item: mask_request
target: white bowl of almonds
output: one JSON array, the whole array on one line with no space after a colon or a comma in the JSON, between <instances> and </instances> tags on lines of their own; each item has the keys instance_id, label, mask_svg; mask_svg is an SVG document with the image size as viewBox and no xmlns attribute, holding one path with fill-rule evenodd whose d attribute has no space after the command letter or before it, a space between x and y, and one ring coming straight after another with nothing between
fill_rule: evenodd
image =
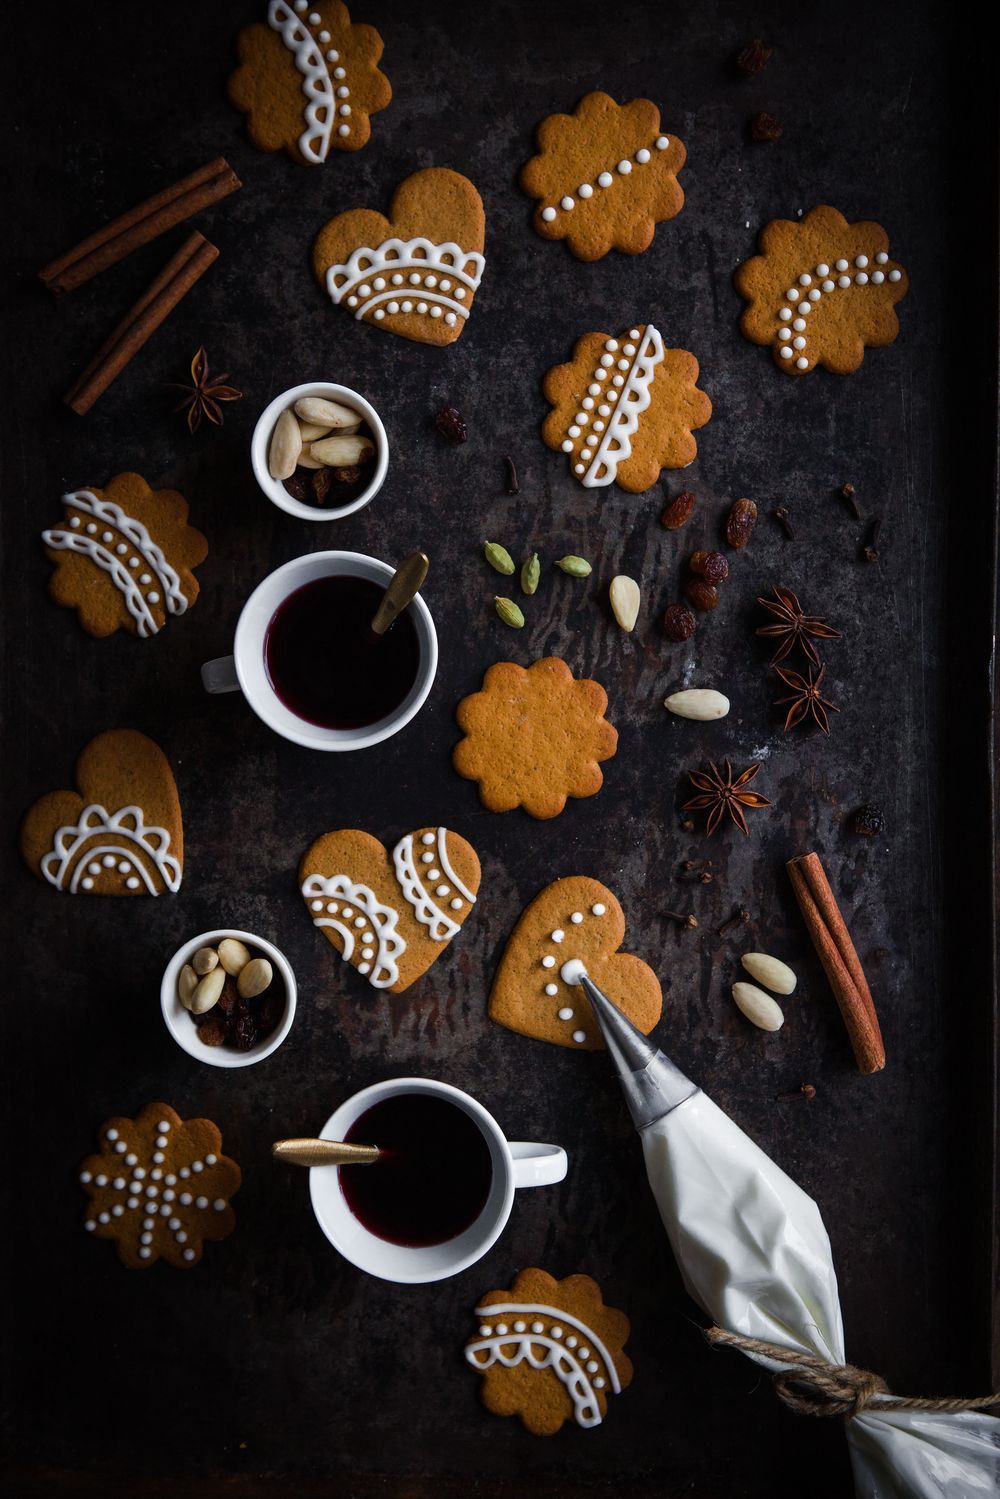
<instances>
[{"instance_id":1,"label":"white bowl of almonds","mask_svg":"<svg viewBox=\"0 0 1000 1499\"><path fill-rule=\"evenodd\" d=\"M220 929L200 934L181 945L168 964L161 981L161 1006L166 1026L177 1043L191 1056L216 1067L231 1068L248 1067L272 1054L286 1038L295 1016L297 991L294 974L285 956L271 943L244 930Z\"/></svg>"},{"instance_id":2,"label":"white bowl of almonds","mask_svg":"<svg viewBox=\"0 0 1000 1499\"><path fill-rule=\"evenodd\" d=\"M368 400L346 387L326 381L294 386L271 401L258 419L251 442L251 463L259 486L275 505L299 519L325 521L346 517L367 505L382 487L388 468L388 442L382 421Z\"/></svg>"}]
</instances>

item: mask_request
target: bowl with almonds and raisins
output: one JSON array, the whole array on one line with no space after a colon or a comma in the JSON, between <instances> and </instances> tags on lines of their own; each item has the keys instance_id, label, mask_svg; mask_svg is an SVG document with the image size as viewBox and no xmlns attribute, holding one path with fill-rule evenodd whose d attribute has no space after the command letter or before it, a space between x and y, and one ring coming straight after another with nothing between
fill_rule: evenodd
<instances>
[{"instance_id":1,"label":"bowl with almonds and raisins","mask_svg":"<svg viewBox=\"0 0 1000 1499\"><path fill-rule=\"evenodd\" d=\"M260 488L275 505L300 519L327 521L345 517L366 506L382 487L388 468L388 441L383 423L372 405L358 393L345 386L328 382L313 382L293 387L273 399L259 417L251 442L251 465Z\"/></svg>"},{"instance_id":2,"label":"bowl with almonds and raisins","mask_svg":"<svg viewBox=\"0 0 1000 1499\"><path fill-rule=\"evenodd\" d=\"M167 1027L178 1044L193 1057L216 1067L235 1068L251 1065L272 1054L288 1035L295 1014L297 993L294 974L286 958L272 943L245 931L219 928L190 939L179 948L165 969L161 985L161 1007Z\"/></svg>"}]
</instances>

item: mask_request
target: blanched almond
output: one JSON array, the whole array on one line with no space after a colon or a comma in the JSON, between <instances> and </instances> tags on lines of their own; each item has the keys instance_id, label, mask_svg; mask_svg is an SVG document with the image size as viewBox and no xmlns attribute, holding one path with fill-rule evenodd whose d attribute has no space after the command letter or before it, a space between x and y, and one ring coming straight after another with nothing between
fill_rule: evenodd
<instances>
[{"instance_id":1,"label":"blanched almond","mask_svg":"<svg viewBox=\"0 0 1000 1499\"><path fill-rule=\"evenodd\" d=\"M616 575L610 585L609 596L610 602L616 621L623 630L629 632L635 627L640 605L640 590L636 581L625 575Z\"/></svg>"},{"instance_id":2,"label":"blanched almond","mask_svg":"<svg viewBox=\"0 0 1000 1499\"><path fill-rule=\"evenodd\" d=\"M279 481L290 478L295 470L302 447L299 425L292 411L287 408L280 413L271 436L268 452L268 470L271 477Z\"/></svg>"},{"instance_id":3,"label":"blanched almond","mask_svg":"<svg viewBox=\"0 0 1000 1499\"><path fill-rule=\"evenodd\" d=\"M220 961L218 952L210 946L203 946L196 951L191 960L191 965L197 975L204 976L213 970Z\"/></svg>"},{"instance_id":4,"label":"blanched almond","mask_svg":"<svg viewBox=\"0 0 1000 1499\"><path fill-rule=\"evenodd\" d=\"M765 953L750 952L742 955L741 960L742 964L751 977L773 992L782 995L789 995L796 989L797 977L789 966Z\"/></svg>"},{"instance_id":5,"label":"blanched almond","mask_svg":"<svg viewBox=\"0 0 1000 1499\"><path fill-rule=\"evenodd\" d=\"M226 972L233 976L237 975L250 960L250 952L243 942L235 938L227 937L220 942L218 948L218 956L221 963Z\"/></svg>"},{"instance_id":6,"label":"blanched almond","mask_svg":"<svg viewBox=\"0 0 1000 1499\"><path fill-rule=\"evenodd\" d=\"M737 1006L747 1019L757 1027L766 1031L775 1032L780 1029L784 1022L784 1016L780 1007L773 998L755 985L740 981L733 984L732 994Z\"/></svg>"},{"instance_id":7,"label":"blanched almond","mask_svg":"<svg viewBox=\"0 0 1000 1499\"><path fill-rule=\"evenodd\" d=\"M180 1002L186 1009L190 1008L191 1000L199 982L199 977L194 968L189 964L185 964L179 975L178 982L178 998Z\"/></svg>"},{"instance_id":8,"label":"blanched almond","mask_svg":"<svg viewBox=\"0 0 1000 1499\"><path fill-rule=\"evenodd\" d=\"M304 446L299 456L298 462L298 466L310 470L318 470L325 466L316 459L311 456L311 451L308 446Z\"/></svg>"},{"instance_id":9,"label":"blanched almond","mask_svg":"<svg viewBox=\"0 0 1000 1499\"><path fill-rule=\"evenodd\" d=\"M323 426L327 429L341 430L351 427L360 422L359 414L355 409L337 402L318 397L302 397L294 403L294 414L304 422Z\"/></svg>"},{"instance_id":10,"label":"blanched almond","mask_svg":"<svg viewBox=\"0 0 1000 1499\"><path fill-rule=\"evenodd\" d=\"M344 467L367 463L374 453L374 446L370 439L352 435L347 436L331 436L309 445L309 455L325 466L336 467Z\"/></svg>"},{"instance_id":11,"label":"blanched almond","mask_svg":"<svg viewBox=\"0 0 1000 1499\"><path fill-rule=\"evenodd\" d=\"M730 702L723 694L711 689L686 689L668 696L664 701L664 705L671 713L684 718L701 721L709 721L726 716L730 709Z\"/></svg>"},{"instance_id":12,"label":"blanched almond","mask_svg":"<svg viewBox=\"0 0 1000 1499\"><path fill-rule=\"evenodd\" d=\"M199 1015L205 1013L217 1004L226 980L225 970L219 965L202 978L194 992L189 1007L192 1013Z\"/></svg>"},{"instance_id":13,"label":"blanched almond","mask_svg":"<svg viewBox=\"0 0 1000 1499\"><path fill-rule=\"evenodd\" d=\"M273 973L271 962L263 958L255 958L246 964L240 972L237 982L238 993L243 998L252 998L266 990L272 981Z\"/></svg>"},{"instance_id":14,"label":"blanched almond","mask_svg":"<svg viewBox=\"0 0 1000 1499\"><path fill-rule=\"evenodd\" d=\"M299 420L300 434L303 444L318 440L329 434L330 430L328 426L304 422Z\"/></svg>"}]
</instances>

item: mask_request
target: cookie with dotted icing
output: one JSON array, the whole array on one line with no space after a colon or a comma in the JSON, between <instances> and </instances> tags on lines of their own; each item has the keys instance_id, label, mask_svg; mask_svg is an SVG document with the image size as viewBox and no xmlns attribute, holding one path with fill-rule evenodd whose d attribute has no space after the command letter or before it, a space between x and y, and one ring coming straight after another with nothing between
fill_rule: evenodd
<instances>
[{"instance_id":1,"label":"cookie with dotted icing","mask_svg":"<svg viewBox=\"0 0 1000 1499\"><path fill-rule=\"evenodd\" d=\"M395 188L388 217L369 209L356 209L336 215L320 232L313 247L313 272L336 306L341 306L355 318L411 340L443 346L456 342L469 315L484 270L485 214L480 194L466 177L446 168L431 168L417 172Z\"/></svg>"},{"instance_id":2,"label":"cookie with dotted icing","mask_svg":"<svg viewBox=\"0 0 1000 1499\"><path fill-rule=\"evenodd\" d=\"M181 810L175 781L165 755L151 739L136 730L119 729L104 732L89 742L77 760L75 775L78 791L60 790L43 795L28 811L21 826L20 844L23 856L33 874L62 892L85 894L127 896L178 892L183 872L183 836Z\"/></svg>"},{"instance_id":3,"label":"cookie with dotted icing","mask_svg":"<svg viewBox=\"0 0 1000 1499\"><path fill-rule=\"evenodd\" d=\"M888 234L878 223L866 221L851 223L836 209L821 204L799 220L775 220L763 227L758 242L761 253L739 266L733 276L737 291L748 301L739 323L744 336L754 343L770 346L775 364L789 375L805 375L818 365L837 375L853 372L863 363L865 348L892 344L900 331L895 306L906 294L909 282L905 270L890 257Z\"/></svg>"},{"instance_id":4,"label":"cookie with dotted icing","mask_svg":"<svg viewBox=\"0 0 1000 1499\"><path fill-rule=\"evenodd\" d=\"M482 1297L474 1312L479 1326L465 1346L465 1361L483 1377L481 1396L487 1409L500 1416L518 1415L526 1429L536 1435L553 1435L570 1419L586 1430L600 1424L606 1416L609 1396L620 1393L630 1384L634 1370L624 1351L631 1325L625 1313L604 1304L600 1287L589 1275L573 1274L560 1281L538 1267L520 1271L509 1290L493 1291Z\"/></svg>"},{"instance_id":5,"label":"cookie with dotted icing","mask_svg":"<svg viewBox=\"0 0 1000 1499\"><path fill-rule=\"evenodd\" d=\"M698 453L693 432L708 423L713 409L708 395L697 386L700 365L694 355L684 350L665 348L661 333L651 324L639 324L614 337L602 332L587 333L576 343L571 362L549 369L543 383L544 395L553 408L542 425L542 438L548 447L567 456L571 473L587 489L616 483L630 493L644 492L656 482L661 470L686 467Z\"/></svg>"},{"instance_id":6,"label":"cookie with dotted icing","mask_svg":"<svg viewBox=\"0 0 1000 1499\"><path fill-rule=\"evenodd\" d=\"M626 928L625 915L614 893L593 878L576 876L559 879L540 892L522 914L509 939L496 974L489 999L489 1017L522 1035L579 1050L603 1050L602 1033L580 984L568 982L570 961L582 962L592 980L645 1035L653 1030L662 1013L662 990L655 972L639 958L620 951Z\"/></svg>"},{"instance_id":7,"label":"cookie with dotted icing","mask_svg":"<svg viewBox=\"0 0 1000 1499\"><path fill-rule=\"evenodd\" d=\"M83 1226L93 1237L114 1240L120 1260L127 1268L144 1269L161 1259L178 1269L190 1269L200 1261L205 1241L221 1241L234 1231L236 1219L230 1201L242 1182L238 1163L222 1154L222 1137L216 1125L207 1119L182 1120L174 1110L160 1101L147 1104L135 1118L112 1117L99 1130L99 1151L83 1160L78 1179L89 1199Z\"/></svg>"},{"instance_id":8,"label":"cookie with dotted icing","mask_svg":"<svg viewBox=\"0 0 1000 1499\"><path fill-rule=\"evenodd\" d=\"M378 66L385 45L378 31L371 25L352 23L347 6L339 0L268 0L265 23L253 23L238 34L237 47L240 65L227 82L228 100L247 115L247 131L254 146L267 153L282 149L301 165L323 165L331 151L360 151L371 135L370 116L386 108L392 97L391 85Z\"/></svg>"},{"instance_id":9,"label":"cookie with dotted icing","mask_svg":"<svg viewBox=\"0 0 1000 1499\"><path fill-rule=\"evenodd\" d=\"M544 239L563 240L579 260L595 261L614 249L630 254L642 253L652 244L656 224L679 214L685 198L677 177L686 159L685 145L675 136L661 132L659 108L648 99L639 98L620 106L604 92L592 92L582 99L571 114L550 115L539 125L536 136L539 153L522 168L521 187L537 201L533 226Z\"/></svg>"},{"instance_id":10,"label":"cookie with dotted icing","mask_svg":"<svg viewBox=\"0 0 1000 1499\"><path fill-rule=\"evenodd\" d=\"M83 629L100 639L124 628L143 640L157 634L170 617L184 614L198 599L199 585L193 570L209 555L205 535L187 524L188 504L180 494L171 490L154 491L140 474L125 472L114 477L104 489L90 487L64 493L62 521L41 533L48 557L55 567L49 582L49 596L62 606L75 609Z\"/></svg>"},{"instance_id":11,"label":"cookie with dotted icing","mask_svg":"<svg viewBox=\"0 0 1000 1499\"><path fill-rule=\"evenodd\" d=\"M442 827L423 827L404 835L391 851L365 830L345 829L325 834L313 843L300 862L299 889L309 914L335 949L374 987L400 993L422 976L458 933L474 906L481 878L480 862L472 846L458 835Z\"/></svg>"},{"instance_id":12,"label":"cookie with dotted icing","mask_svg":"<svg viewBox=\"0 0 1000 1499\"><path fill-rule=\"evenodd\" d=\"M581 799L595 795L604 784L600 763L616 755L618 734L604 716L609 702L604 688L595 680L574 678L566 663L555 656L536 661L527 670L511 662L496 663L486 671L481 690L462 699L456 711L457 721L465 736L453 750L453 765L461 776L478 782L481 802L492 811L503 812L520 807L539 820L550 819L562 813L568 798Z\"/></svg>"}]
</instances>

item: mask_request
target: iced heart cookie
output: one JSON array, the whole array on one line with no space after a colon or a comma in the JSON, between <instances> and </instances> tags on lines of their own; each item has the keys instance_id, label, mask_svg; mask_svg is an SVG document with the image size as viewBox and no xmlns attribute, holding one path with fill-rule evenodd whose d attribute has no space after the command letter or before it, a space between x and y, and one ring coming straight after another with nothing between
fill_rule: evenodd
<instances>
[{"instance_id":1,"label":"iced heart cookie","mask_svg":"<svg viewBox=\"0 0 1000 1499\"><path fill-rule=\"evenodd\" d=\"M116 475L104 489L86 488L63 494L63 521L41 533L47 555L55 568L49 583L49 594L58 604L76 609L82 627L98 639L124 628L144 639L158 632L170 617L184 614L197 600L200 587L192 569L204 561L209 551L204 535L187 524L188 506L181 494L171 490L153 491L140 475L128 472Z\"/></svg>"},{"instance_id":2,"label":"iced heart cookie","mask_svg":"<svg viewBox=\"0 0 1000 1499\"><path fill-rule=\"evenodd\" d=\"M161 1258L177 1269L191 1268L201 1259L204 1242L223 1240L235 1229L235 1217L230 1201L242 1182L238 1164L222 1154L220 1129L207 1119L182 1120L173 1109L159 1101L146 1105L134 1119L118 1116L107 1121L99 1130L99 1151L83 1161L78 1178L89 1199L83 1228L95 1237L114 1240L120 1260L129 1268L146 1268Z\"/></svg>"},{"instance_id":3,"label":"iced heart cookie","mask_svg":"<svg viewBox=\"0 0 1000 1499\"><path fill-rule=\"evenodd\" d=\"M383 39L372 26L352 23L347 6L338 0L268 0L265 24L255 23L241 31L236 42L240 65L226 87L230 102L247 115L247 131L254 145L267 153L281 149L303 165L322 165L331 150L357 151L366 144L371 134L370 116L384 109L393 98L390 83L377 66L383 51Z\"/></svg>"},{"instance_id":4,"label":"iced heart cookie","mask_svg":"<svg viewBox=\"0 0 1000 1499\"><path fill-rule=\"evenodd\" d=\"M575 1049L596 1050L604 1047L600 1030L579 983L568 984L562 973L570 960L581 960L594 983L647 1035L656 1025L662 1012L662 991L655 973L642 959L619 951L625 932L625 916L615 895L598 881L585 877L567 877L548 885L525 909L509 939L495 977L489 1001L490 1018L524 1035Z\"/></svg>"},{"instance_id":5,"label":"iced heart cookie","mask_svg":"<svg viewBox=\"0 0 1000 1499\"><path fill-rule=\"evenodd\" d=\"M635 494L652 487L663 468L677 469L692 463L698 448L692 432L708 423L713 409L708 395L697 386L699 363L687 350L666 349L659 331L652 324L635 326L616 338L599 332L585 334L575 345L572 362L549 369L542 385L545 396L553 408L542 425L542 437L548 448L566 453L572 474L587 488L614 483Z\"/></svg>"},{"instance_id":6,"label":"iced heart cookie","mask_svg":"<svg viewBox=\"0 0 1000 1499\"><path fill-rule=\"evenodd\" d=\"M355 317L412 340L443 346L454 342L462 332L483 273L485 218L481 196L467 178L449 169L433 168L415 173L395 189L388 218L370 209L357 209L337 215L320 231L313 248L313 271L336 305L343 306Z\"/></svg>"},{"instance_id":7,"label":"iced heart cookie","mask_svg":"<svg viewBox=\"0 0 1000 1499\"><path fill-rule=\"evenodd\" d=\"M365 831L349 829L328 833L314 842L301 861L299 876L301 894L312 919L339 953L376 988L401 993L424 974L459 931L475 902L481 875L479 860L473 848L461 836L440 827L422 828L403 836L390 854L383 844Z\"/></svg>"},{"instance_id":8,"label":"iced heart cookie","mask_svg":"<svg viewBox=\"0 0 1000 1499\"><path fill-rule=\"evenodd\" d=\"M623 1350L631 1329L628 1317L619 1310L604 1305L599 1285L587 1275L576 1274L559 1281L540 1268L521 1270L510 1289L486 1294L475 1309L479 1330L465 1345L466 1362L483 1376L482 1399L488 1410L501 1416L519 1415L524 1426L535 1435L553 1435L571 1418L584 1429L599 1425L606 1415L609 1394L618 1394L631 1383L633 1369Z\"/></svg>"},{"instance_id":9,"label":"iced heart cookie","mask_svg":"<svg viewBox=\"0 0 1000 1499\"><path fill-rule=\"evenodd\" d=\"M175 781L165 756L154 742L138 731L119 729L100 734L85 747L76 764L77 791L56 791L43 796L26 813L19 838L22 854L33 873L61 891L99 895L155 895L179 890L183 866L183 838L180 806Z\"/></svg>"},{"instance_id":10,"label":"iced heart cookie","mask_svg":"<svg viewBox=\"0 0 1000 1499\"><path fill-rule=\"evenodd\" d=\"M740 265L734 275L735 287L748 303L740 319L741 332L752 342L771 346L774 361L781 370L794 375L806 374L818 364L838 375L853 372L862 363L866 346L879 347L893 342L900 331L894 305L905 296L909 284L904 270L888 256L888 236L880 224L864 221L851 224L835 209L826 205L814 208L799 221L775 220L766 225L758 237L761 254Z\"/></svg>"},{"instance_id":11,"label":"iced heart cookie","mask_svg":"<svg viewBox=\"0 0 1000 1499\"><path fill-rule=\"evenodd\" d=\"M465 736L453 750L453 765L461 776L479 782L481 802L494 812L508 811L520 806L536 819L550 819L563 811L568 798L587 798L600 791L604 779L599 763L615 756L618 733L604 716L608 701L604 688L594 680L574 678L565 661L551 656L536 662L527 670L511 662L496 663L486 671L481 690L462 699L455 714Z\"/></svg>"},{"instance_id":12,"label":"iced heart cookie","mask_svg":"<svg viewBox=\"0 0 1000 1499\"><path fill-rule=\"evenodd\" d=\"M524 190L538 201L533 221L538 234L549 240L565 239L571 252L583 261L596 261L613 248L631 254L643 253L653 241L656 223L673 218L683 206L684 194L676 178L686 159L685 147L678 138L661 133L659 109L649 100L640 98L620 106L604 92L586 94L571 115L557 113L545 119L537 129L538 154L522 168L520 181Z\"/></svg>"}]
</instances>

